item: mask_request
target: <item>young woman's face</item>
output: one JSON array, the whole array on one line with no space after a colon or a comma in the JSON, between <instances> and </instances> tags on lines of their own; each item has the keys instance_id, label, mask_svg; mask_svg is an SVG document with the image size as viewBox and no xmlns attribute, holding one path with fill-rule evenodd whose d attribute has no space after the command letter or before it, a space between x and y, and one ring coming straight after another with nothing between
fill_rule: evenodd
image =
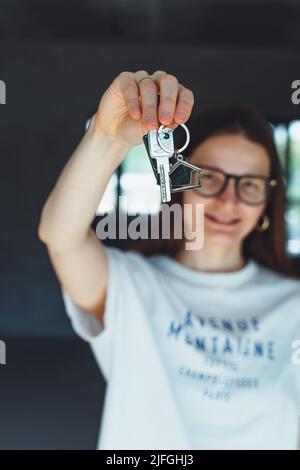
<instances>
[{"instance_id":1,"label":"young woman's face","mask_svg":"<svg viewBox=\"0 0 300 470\"><path fill-rule=\"evenodd\" d=\"M229 245L239 243L255 228L266 207L265 202L252 206L240 201L235 193L235 185L234 180L230 179L224 192L214 197L203 197L196 191L190 190L183 193L183 204L204 204L204 238L215 242ZM229 174L240 175L252 174L270 177L270 159L264 147L257 143L251 141L241 134L226 134L209 137L195 149L188 162L199 166L206 165L218 168ZM234 223L222 223L221 220L225 222L234 220Z\"/></svg>"}]
</instances>

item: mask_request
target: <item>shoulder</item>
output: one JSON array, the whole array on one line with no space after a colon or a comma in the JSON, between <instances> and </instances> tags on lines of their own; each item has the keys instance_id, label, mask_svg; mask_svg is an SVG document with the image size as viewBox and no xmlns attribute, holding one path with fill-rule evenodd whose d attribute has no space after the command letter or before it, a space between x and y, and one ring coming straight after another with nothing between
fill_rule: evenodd
<instances>
[{"instance_id":1,"label":"shoulder","mask_svg":"<svg viewBox=\"0 0 300 470\"><path fill-rule=\"evenodd\" d=\"M296 297L298 297L300 303L300 278L293 278L286 275L273 270L262 265L254 261L257 267L257 274L258 272L257 280L264 285L271 285L274 289L278 289Z\"/></svg>"}]
</instances>

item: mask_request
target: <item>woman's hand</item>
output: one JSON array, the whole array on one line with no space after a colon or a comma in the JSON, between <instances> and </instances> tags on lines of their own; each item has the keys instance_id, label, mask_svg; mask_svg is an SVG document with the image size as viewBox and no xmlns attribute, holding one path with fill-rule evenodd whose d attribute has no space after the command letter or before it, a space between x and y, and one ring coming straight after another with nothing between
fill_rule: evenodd
<instances>
[{"instance_id":1,"label":"woman's hand","mask_svg":"<svg viewBox=\"0 0 300 470\"><path fill-rule=\"evenodd\" d=\"M98 110L94 117L94 133L103 133L113 140L132 146L142 143L142 137L150 130L157 129L161 123L174 128L179 124L185 123L189 119L194 102L194 97L192 91L180 84L175 76L163 71L157 71L150 76L146 71L142 70L135 73L126 71L119 74L101 97ZM151 79L141 79L145 77L151 77ZM160 98L158 105L158 94Z\"/></svg>"}]
</instances>

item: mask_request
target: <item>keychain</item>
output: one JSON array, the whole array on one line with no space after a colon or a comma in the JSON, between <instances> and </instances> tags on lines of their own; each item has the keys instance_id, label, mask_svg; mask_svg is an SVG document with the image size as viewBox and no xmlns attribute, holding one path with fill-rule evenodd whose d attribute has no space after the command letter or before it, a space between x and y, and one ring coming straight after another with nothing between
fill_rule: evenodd
<instances>
[{"instance_id":1,"label":"keychain","mask_svg":"<svg viewBox=\"0 0 300 470\"><path fill-rule=\"evenodd\" d=\"M158 129L150 131L143 137L144 144L146 148L157 183L160 187L161 197L161 202L167 202L171 200L171 193L182 191L194 188L201 187L200 176L201 169L198 167L187 162L180 152L186 149L190 140L190 135L187 127L183 124L179 124L185 130L187 138L185 144L179 149L175 149L173 135L174 129L161 125Z\"/></svg>"}]
</instances>

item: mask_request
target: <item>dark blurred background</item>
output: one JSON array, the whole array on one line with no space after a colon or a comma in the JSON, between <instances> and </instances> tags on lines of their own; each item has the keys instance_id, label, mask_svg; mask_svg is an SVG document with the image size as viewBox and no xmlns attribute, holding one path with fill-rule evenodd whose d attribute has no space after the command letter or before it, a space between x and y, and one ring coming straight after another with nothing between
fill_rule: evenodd
<instances>
[{"instance_id":1,"label":"dark blurred background","mask_svg":"<svg viewBox=\"0 0 300 470\"><path fill-rule=\"evenodd\" d=\"M205 0L177 0L72 0L0 0L0 79L6 83L6 104L0 106L1 202L1 261L0 337L7 345L7 365L0 365L0 449L92 449L96 447L105 383L96 366L88 345L75 336L65 313L59 286L49 262L46 249L36 235L42 207L61 170L82 136L86 120L97 107L99 99L114 77L124 70L134 71L145 68L151 74L157 69L169 71L195 92L195 113L206 106L237 102L257 107L274 125L282 163L289 187L286 216L289 234L288 249L299 271L300 233L300 106L292 103L292 82L300 78L300 2L295 0ZM132 166L128 165L126 171L134 178ZM119 170L115 178L122 178Z\"/></svg>"}]
</instances>

